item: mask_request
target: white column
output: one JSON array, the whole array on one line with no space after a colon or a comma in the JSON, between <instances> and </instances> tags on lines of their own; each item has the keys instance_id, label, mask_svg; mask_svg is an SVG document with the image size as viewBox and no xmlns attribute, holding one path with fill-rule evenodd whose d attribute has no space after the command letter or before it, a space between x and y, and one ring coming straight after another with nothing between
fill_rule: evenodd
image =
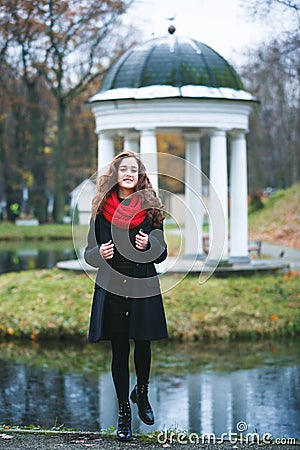
<instances>
[{"instance_id":1,"label":"white column","mask_svg":"<svg viewBox=\"0 0 300 450\"><path fill-rule=\"evenodd\" d=\"M158 167L157 150L156 129L142 129L140 132L140 156L142 161L146 167L147 173L154 189L157 191L158 189Z\"/></svg>"},{"instance_id":2,"label":"white column","mask_svg":"<svg viewBox=\"0 0 300 450\"><path fill-rule=\"evenodd\" d=\"M245 134L241 132L232 135L231 142L231 155L230 178L230 260L237 262L249 261L248 248L248 201L247 178L247 154Z\"/></svg>"},{"instance_id":3,"label":"white column","mask_svg":"<svg viewBox=\"0 0 300 450\"><path fill-rule=\"evenodd\" d=\"M209 205L210 237L210 259L214 260L219 259L223 248L224 250L221 260L228 260L228 185L227 162L227 151L226 132L223 130L216 130L211 134L210 147L210 194Z\"/></svg>"},{"instance_id":4,"label":"white column","mask_svg":"<svg viewBox=\"0 0 300 450\"><path fill-rule=\"evenodd\" d=\"M136 153L140 152L139 151L139 144L138 140L139 136L137 133L131 132L129 132L124 134L124 143L123 147L124 151L130 151Z\"/></svg>"},{"instance_id":5,"label":"white column","mask_svg":"<svg viewBox=\"0 0 300 450\"><path fill-rule=\"evenodd\" d=\"M185 142L186 161L185 162L185 200L186 206L185 229L185 256L196 256L204 259L203 244L202 240L203 236L202 225L203 227L203 205L201 200L202 190L201 154L200 135L195 133L184 134Z\"/></svg>"},{"instance_id":6,"label":"white column","mask_svg":"<svg viewBox=\"0 0 300 450\"><path fill-rule=\"evenodd\" d=\"M108 166L114 157L114 146L113 135L106 133L100 132L98 135L98 173L102 173L107 171Z\"/></svg>"}]
</instances>

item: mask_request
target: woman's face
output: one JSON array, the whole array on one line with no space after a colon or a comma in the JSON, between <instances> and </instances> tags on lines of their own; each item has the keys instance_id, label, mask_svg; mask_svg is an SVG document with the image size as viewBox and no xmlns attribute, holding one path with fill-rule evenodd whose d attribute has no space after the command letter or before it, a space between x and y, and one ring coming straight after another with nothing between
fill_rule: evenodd
<instances>
[{"instance_id":1,"label":"woman's face","mask_svg":"<svg viewBox=\"0 0 300 450\"><path fill-rule=\"evenodd\" d=\"M125 157L121 162L119 166L117 174L118 178L119 196L124 198L129 195L133 193L136 186L138 182L138 163L134 157Z\"/></svg>"}]
</instances>

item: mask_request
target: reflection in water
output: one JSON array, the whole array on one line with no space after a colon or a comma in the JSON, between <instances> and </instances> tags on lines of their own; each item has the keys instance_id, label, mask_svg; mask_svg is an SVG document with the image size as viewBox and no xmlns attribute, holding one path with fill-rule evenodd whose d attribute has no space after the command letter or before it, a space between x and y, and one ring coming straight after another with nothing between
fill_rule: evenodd
<instances>
[{"instance_id":1,"label":"reflection in water","mask_svg":"<svg viewBox=\"0 0 300 450\"><path fill-rule=\"evenodd\" d=\"M274 436L299 435L300 413L299 409L300 391L300 366L292 366L294 367L264 368L231 372L208 372L186 375L182 379L175 377L172 384L167 380L161 380L160 389L166 399L158 404L160 425L164 426L163 421L168 426L178 421L181 429L188 429L199 433L214 433L219 436L228 430L236 431L236 424L241 421L246 421L250 433L256 430L261 433L268 432Z\"/></svg>"},{"instance_id":2,"label":"reflection in water","mask_svg":"<svg viewBox=\"0 0 300 450\"><path fill-rule=\"evenodd\" d=\"M269 433L278 437L300 437L300 367L296 361L297 351L292 359L290 354L286 365L282 365L282 361L274 365L274 356L257 367L243 368L215 369L201 366L201 360L198 361L198 370L195 370L195 359L191 370L176 369L176 361L171 370L155 366L152 371L150 398L156 414L155 426L149 427L141 423L136 414L136 406L133 404L133 431L138 432L176 428L201 433L214 433L219 436L230 431L236 432L236 424L244 420L248 425L248 432ZM93 431L104 429L116 424L117 412L117 404L110 373L105 363L100 370L88 369L84 360L80 369L60 367L50 368L47 358L41 365L41 355L37 353L38 366L33 366L34 362L30 353L27 362L19 355L17 359L9 357L7 345L0 350L0 423L6 423L24 425L32 424L50 427L63 424L69 427ZM161 361L168 361L166 346L159 350ZM238 350L236 356L242 368L243 362ZM20 354L26 354L28 350L22 346ZM231 357L234 352L234 346L230 345ZM100 347L91 346L97 353ZM131 386L136 382L132 375ZM69 350L73 360L73 350ZM179 360L183 356L177 353ZM218 357L215 353L211 358ZM80 356L80 351L74 353Z\"/></svg>"},{"instance_id":3,"label":"reflection in water","mask_svg":"<svg viewBox=\"0 0 300 450\"><path fill-rule=\"evenodd\" d=\"M0 255L0 274L14 271L15 272L23 270L29 270L47 268L53 268L57 262L61 260L67 260L74 259L76 256L75 251L72 246L72 243L61 241L62 242L30 243L30 246L26 246L22 243L18 246L3 248L1 248Z\"/></svg>"}]
</instances>

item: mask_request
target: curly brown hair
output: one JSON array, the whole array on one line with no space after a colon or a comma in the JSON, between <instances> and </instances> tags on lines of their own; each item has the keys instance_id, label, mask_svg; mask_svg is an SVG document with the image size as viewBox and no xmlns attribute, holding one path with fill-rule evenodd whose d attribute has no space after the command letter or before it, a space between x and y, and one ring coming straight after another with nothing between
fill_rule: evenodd
<instances>
[{"instance_id":1,"label":"curly brown hair","mask_svg":"<svg viewBox=\"0 0 300 450\"><path fill-rule=\"evenodd\" d=\"M111 196L113 192L118 193L118 169L122 160L129 157L133 157L136 161L138 165L138 182L135 188L135 193L136 191L141 198L142 202L141 207L146 210L149 218L155 226L159 226L163 222L164 218L162 210L163 210L163 206L161 200L157 195L147 175L145 166L140 159L134 152L124 151L115 156L110 165L106 173L100 176L97 180L97 192L92 201L92 216L94 219L102 212L103 206L107 198Z\"/></svg>"}]
</instances>

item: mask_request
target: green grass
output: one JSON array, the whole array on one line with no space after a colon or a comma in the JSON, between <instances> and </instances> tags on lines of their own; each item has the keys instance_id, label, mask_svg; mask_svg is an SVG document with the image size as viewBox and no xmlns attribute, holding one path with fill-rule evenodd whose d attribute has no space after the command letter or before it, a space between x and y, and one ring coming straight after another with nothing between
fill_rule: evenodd
<instances>
[{"instance_id":1,"label":"green grass","mask_svg":"<svg viewBox=\"0 0 300 450\"><path fill-rule=\"evenodd\" d=\"M30 240L65 240L72 239L72 226L68 224L46 224L35 226L26 226L22 225L18 226L9 222L5 222L0 224L0 241Z\"/></svg>"},{"instance_id":2,"label":"green grass","mask_svg":"<svg viewBox=\"0 0 300 450\"><path fill-rule=\"evenodd\" d=\"M197 277L190 275L186 278L172 290L164 295L167 311L169 330L173 338L183 340L207 339L212 340L220 339L231 340L245 338L270 337L299 334L300 330L300 275L292 272L285 275L260 275L240 277L234 276L223 279L213 277L203 285L199 286Z\"/></svg>"},{"instance_id":3,"label":"green grass","mask_svg":"<svg viewBox=\"0 0 300 450\"><path fill-rule=\"evenodd\" d=\"M201 286L196 276L190 274L174 288L164 294L164 299L170 338L179 341L211 340L229 340L265 337L292 336L300 333L300 275L292 272L284 275L255 275L248 277L212 278ZM86 338L93 288L93 283L85 274L54 269L5 274L0 276L0 337L24 337L36 340L43 338ZM162 287L176 282L176 274L162 277Z\"/></svg>"},{"instance_id":4,"label":"green grass","mask_svg":"<svg viewBox=\"0 0 300 450\"><path fill-rule=\"evenodd\" d=\"M10 242L29 241L51 241L72 240L72 226L68 224L46 224L35 226L17 226L14 224L7 222L0 222L0 238L1 246L5 245L5 242L12 243ZM175 228L171 225L166 225L166 233L168 244L173 252L177 255L181 245L181 237L171 232ZM73 230L76 242L84 239L84 243L87 237L88 227L83 225L76 225Z\"/></svg>"},{"instance_id":5,"label":"green grass","mask_svg":"<svg viewBox=\"0 0 300 450\"><path fill-rule=\"evenodd\" d=\"M254 211L250 215L250 221L252 225L260 226L264 222L271 220L273 220L282 225L286 221L286 217L283 213L283 210L289 209L291 212L295 212L300 213L299 198L300 200L300 183L297 183L286 189L283 189L278 191L267 199L264 203L264 208Z\"/></svg>"},{"instance_id":6,"label":"green grass","mask_svg":"<svg viewBox=\"0 0 300 450\"><path fill-rule=\"evenodd\" d=\"M25 336L34 339L45 336L50 337L59 337L86 334L86 316L91 298L92 284L86 276L52 269L54 270L41 270L4 274L0 278L0 299L1 304L0 309L1 322L0 327L0 335Z\"/></svg>"}]
</instances>

